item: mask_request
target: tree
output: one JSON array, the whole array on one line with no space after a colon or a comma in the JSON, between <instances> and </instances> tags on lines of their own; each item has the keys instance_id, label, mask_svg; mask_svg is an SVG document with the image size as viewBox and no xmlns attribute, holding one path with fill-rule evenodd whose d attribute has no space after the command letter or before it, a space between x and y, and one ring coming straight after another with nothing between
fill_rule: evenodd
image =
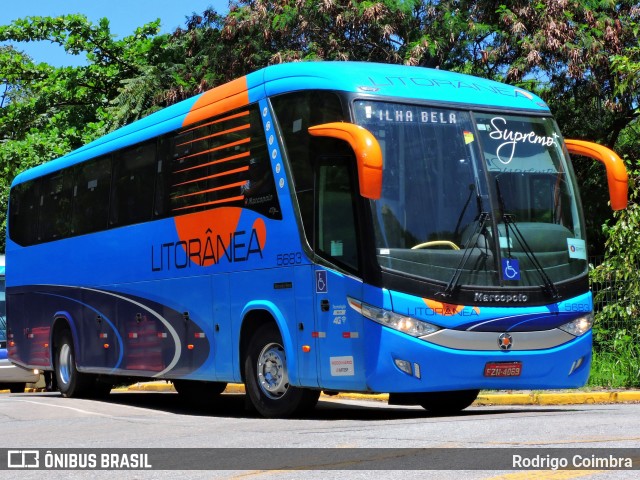
<instances>
[{"instance_id":1,"label":"tree","mask_svg":"<svg viewBox=\"0 0 640 480\"><path fill-rule=\"evenodd\" d=\"M637 139L624 133L637 121L639 49L637 45L639 6L632 1L592 0L516 0L499 2L484 0L237 0L225 17L210 9L188 18L186 25L170 35L157 35L157 22L141 27L132 35L116 42L111 36L106 18L93 26L83 16L73 15L56 18L31 17L0 28L0 40L50 40L73 54L87 53L88 66L61 69L42 64L36 65L12 49L2 49L0 72L4 87L0 125L0 141L22 141L31 133L30 143L38 144L39 133L52 132L51 141L43 141L43 151L57 154L151 112L272 63L302 60L356 60L417 65L468 73L515 84L534 91L548 101L566 137L592 140L627 151L632 162L637 158ZM576 170L584 193L592 252L602 252L601 224L612 220L607 208L604 175L602 167L576 159ZM623 147L619 139L629 139Z\"/></svg>"},{"instance_id":2,"label":"tree","mask_svg":"<svg viewBox=\"0 0 640 480\"><path fill-rule=\"evenodd\" d=\"M123 81L118 96L112 99L109 112L114 120L113 127L132 121L131 112L135 112L135 117L143 116L156 110L205 91L235 78L234 73L227 69L233 51L222 38L221 32L225 18L212 9L208 9L202 14L194 14L187 19L185 28L178 28L172 35L165 37L149 62L139 73ZM241 75L249 72L244 70Z\"/></svg>"},{"instance_id":3,"label":"tree","mask_svg":"<svg viewBox=\"0 0 640 480\"><path fill-rule=\"evenodd\" d=\"M0 47L0 81L3 85L2 106L0 110L0 163L3 174L0 184L0 217L3 227L0 234L0 249L4 250L5 218L8 190L11 180L21 171L67 153L117 125L111 120L110 101L118 96L125 81L146 71L154 61L167 39L158 35L159 20L137 29L134 34L121 40L113 40L107 18L94 25L81 15L69 15L60 17L33 17L17 20L6 26L0 26L0 41L24 42L46 40L59 45L71 54L87 54L87 65L79 67L54 67L45 63L34 63L30 58L14 48ZM119 121L129 121L147 113L143 108L133 109L128 117Z\"/></svg>"},{"instance_id":4,"label":"tree","mask_svg":"<svg viewBox=\"0 0 640 480\"><path fill-rule=\"evenodd\" d=\"M634 142L634 148L625 148L619 141L623 132L637 122L640 91L637 86L638 64L633 62L638 58L637 36L640 7L636 2L625 1L573 0L518 0L502 3L496 10L499 16L490 44L483 47L486 52L487 62L498 64L497 71L503 72L505 81L533 89L549 103L565 137L591 140L628 154L630 164L638 160L638 136ZM608 196L604 171L601 165L575 157L574 163L584 201L590 251L594 254L604 254L605 233L602 229L603 224L614 222L611 212L606 206Z\"/></svg>"}]
</instances>

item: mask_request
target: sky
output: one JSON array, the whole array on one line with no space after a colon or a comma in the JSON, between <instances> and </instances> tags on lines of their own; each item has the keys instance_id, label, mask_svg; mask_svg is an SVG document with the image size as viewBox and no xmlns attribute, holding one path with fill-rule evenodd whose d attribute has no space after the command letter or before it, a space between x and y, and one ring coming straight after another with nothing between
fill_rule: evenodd
<instances>
[{"instance_id":1,"label":"sky","mask_svg":"<svg viewBox=\"0 0 640 480\"><path fill-rule=\"evenodd\" d=\"M119 39L131 34L140 26L160 18L161 22L161 33L169 33L180 27L185 27L185 20L193 13L201 13L210 6L223 15L228 11L228 0L62 0L3 0L0 9L0 25L9 25L12 20L29 16L57 16L65 14L78 13L85 14L92 23L97 23L99 19L105 17L109 19L112 33ZM24 51L37 62L46 62L55 66L76 66L86 64L85 56L76 56L68 54L63 49L48 42L31 42L25 43L13 44L15 48Z\"/></svg>"}]
</instances>

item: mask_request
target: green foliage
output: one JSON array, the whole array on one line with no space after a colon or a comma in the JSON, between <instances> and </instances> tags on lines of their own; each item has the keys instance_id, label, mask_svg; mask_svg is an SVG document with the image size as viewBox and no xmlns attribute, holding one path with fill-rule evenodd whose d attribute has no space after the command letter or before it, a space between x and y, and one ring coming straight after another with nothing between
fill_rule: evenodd
<instances>
[{"instance_id":1,"label":"green foliage","mask_svg":"<svg viewBox=\"0 0 640 480\"><path fill-rule=\"evenodd\" d=\"M606 386L640 386L640 277L637 270L640 265L640 206L638 202L640 198L640 162L636 161L627 165L630 178L630 195L628 208L615 214L615 223L603 227L607 237L604 262L592 270L590 277L595 295L595 304L603 307L596 312L594 327L594 368L595 375L589 382ZM620 137L626 140L626 133Z\"/></svg>"},{"instance_id":2,"label":"green foliage","mask_svg":"<svg viewBox=\"0 0 640 480\"><path fill-rule=\"evenodd\" d=\"M616 223L610 226L605 224L604 230L607 237L604 262L593 270L591 274L591 280L598 284L605 284L618 289L616 297L619 304L624 303L624 308L610 314L615 315L621 315L633 319L640 318L640 277L637 273L637 269L640 264L640 213L640 206L638 202L640 195L640 162L636 161L631 165L627 165L628 172L630 179L630 188L629 203L626 209L615 213ZM598 291L598 295L604 295L608 293L606 289Z\"/></svg>"},{"instance_id":3,"label":"green foliage","mask_svg":"<svg viewBox=\"0 0 640 480\"><path fill-rule=\"evenodd\" d=\"M615 332L596 332L596 342L598 346L593 353L591 372L588 384L592 386L598 386L610 388L629 388L640 387L640 346L637 336L630 335L624 328ZM607 340L597 337L604 336Z\"/></svg>"},{"instance_id":4,"label":"green foliage","mask_svg":"<svg viewBox=\"0 0 640 480\"><path fill-rule=\"evenodd\" d=\"M24 42L45 40L59 45L72 55L86 54L88 65L79 67L54 67L45 63L35 63L26 55L12 47L0 47L0 81L3 91L0 113L0 166L3 174L0 180L0 221L3 226L0 236L0 250L4 251L5 216L8 191L11 181L21 171L65 154L117 126L140 117L155 108L155 98L147 92L132 88L124 82L150 71L149 63L154 60L167 39L157 35L159 20L137 29L134 34L121 40L114 40L109 30L109 22L104 18L95 26L82 15L68 15L58 17L31 17L16 20L9 25L0 26L0 41ZM127 103L127 115L116 115L113 111ZM119 104L110 106L109 102L118 97L121 88L123 93Z\"/></svg>"}]
</instances>

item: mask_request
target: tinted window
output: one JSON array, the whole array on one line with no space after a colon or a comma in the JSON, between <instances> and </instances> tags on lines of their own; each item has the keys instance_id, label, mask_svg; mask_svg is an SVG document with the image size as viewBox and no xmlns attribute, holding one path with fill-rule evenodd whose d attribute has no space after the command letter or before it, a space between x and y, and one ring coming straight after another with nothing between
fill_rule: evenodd
<instances>
[{"instance_id":1,"label":"tinted window","mask_svg":"<svg viewBox=\"0 0 640 480\"><path fill-rule=\"evenodd\" d=\"M21 245L28 245L36 242L38 233L38 207L40 198L39 193L39 184L33 181L18 185L10 191L10 202L9 230L11 239Z\"/></svg>"},{"instance_id":2,"label":"tinted window","mask_svg":"<svg viewBox=\"0 0 640 480\"><path fill-rule=\"evenodd\" d=\"M321 91L307 91L283 95L273 99L272 104L277 117L281 132L284 138L288 159L292 170L296 194L305 232L310 239L313 222L313 212L314 162L319 151L327 151L324 147L326 140L313 137L308 133L308 128L315 125L346 120L340 100L334 93Z\"/></svg>"},{"instance_id":3,"label":"tinted window","mask_svg":"<svg viewBox=\"0 0 640 480\"><path fill-rule=\"evenodd\" d=\"M234 206L248 208L274 219L282 219L260 116L256 106L251 106L158 138L69 168L51 175L18 185L11 190L9 228L11 239L22 245L28 245L174 215L180 215L222 206Z\"/></svg>"},{"instance_id":4,"label":"tinted window","mask_svg":"<svg viewBox=\"0 0 640 480\"><path fill-rule=\"evenodd\" d=\"M151 219L154 197L154 184L156 168L156 143L152 141L119 152L114 155L112 194L111 195L110 226L125 225L146 221Z\"/></svg>"},{"instance_id":5,"label":"tinted window","mask_svg":"<svg viewBox=\"0 0 640 480\"><path fill-rule=\"evenodd\" d=\"M268 156L260 116L256 107L234 112L179 132L165 141L163 148L166 152L162 167L168 174L165 189L169 192L167 209L170 214L177 215L223 206L248 207L272 218L281 218L271 166Z\"/></svg>"},{"instance_id":6,"label":"tinted window","mask_svg":"<svg viewBox=\"0 0 640 480\"><path fill-rule=\"evenodd\" d=\"M103 157L77 166L76 170L74 190L74 201L72 227L72 233L76 235L102 230L107 227L109 208L109 198L111 179L111 157Z\"/></svg>"},{"instance_id":7,"label":"tinted window","mask_svg":"<svg viewBox=\"0 0 640 480\"><path fill-rule=\"evenodd\" d=\"M70 224L69 220L72 212L72 205L73 181L71 171L63 171L44 178L40 182L39 234L38 241L48 241L63 238L69 235L70 229Z\"/></svg>"},{"instance_id":8,"label":"tinted window","mask_svg":"<svg viewBox=\"0 0 640 480\"><path fill-rule=\"evenodd\" d=\"M317 250L337 263L348 267L353 270L358 270L359 265L358 256L357 225L355 211L355 200L354 196L357 189L354 184L350 166L355 163L352 157L344 157L330 159L323 159L319 161L317 180L318 223L316 240Z\"/></svg>"}]
</instances>

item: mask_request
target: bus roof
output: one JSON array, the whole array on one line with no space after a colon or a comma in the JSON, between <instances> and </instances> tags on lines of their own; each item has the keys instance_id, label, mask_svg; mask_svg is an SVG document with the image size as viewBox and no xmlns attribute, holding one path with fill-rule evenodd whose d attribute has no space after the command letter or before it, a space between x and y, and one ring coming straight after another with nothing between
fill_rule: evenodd
<instances>
[{"instance_id":1,"label":"bus roof","mask_svg":"<svg viewBox=\"0 0 640 480\"><path fill-rule=\"evenodd\" d=\"M548 107L543 100L527 91L505 84L476 77L440 70L409 66L358 62L299 62L270 66L173 105L112 132L58 159L36 167L20 174L13 181L14 185L116 150L150 139L231 109L284 93L303 90L335 90L370 96L444 103L489 108L532 111L542 113L549 113Z\"/></svg>"}]
</instances>

